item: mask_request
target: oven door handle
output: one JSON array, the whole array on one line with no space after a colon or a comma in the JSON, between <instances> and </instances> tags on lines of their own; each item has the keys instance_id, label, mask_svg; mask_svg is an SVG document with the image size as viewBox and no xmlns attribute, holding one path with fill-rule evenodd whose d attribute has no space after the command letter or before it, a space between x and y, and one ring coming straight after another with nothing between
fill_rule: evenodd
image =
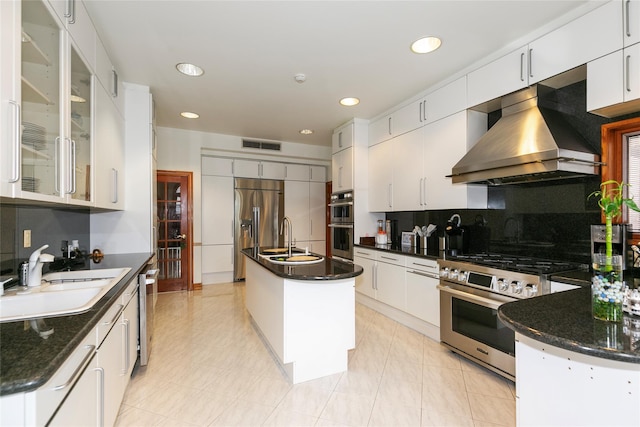
<instances>
[{"instance_id":1,"label":"oven door handle","mask_svg":"<svg viewBox=\"0 0 640 427\"><path fill-rule=\"evenodd\" d=\"M328 206L331 207L337 207L348 206L352 206L353 204L353 202L338 202L336 203L329 203Z\"/></svg>"},{"instance_id":2,"label":"oven door handle","mask_svg":"<svg viewBox=\"0 0 640 427\"><path fill-rule=\"evenodd\" d=\"M449 293L459 298L468 302L475 303L479 304L488 308L497 310L504 302L491 299L476 295L461 291L439 284L437 287L440 291Z\"/></svg>"},{"instance_id":3,"label":"oven door handle","mask_svg":"<svg viewBox=\"0 0 640 427\"><path fill-rule=\"evenodd\" d=\"M328 227L333 228L353 228L353 224L328 224Z\"/></svg>"}]
</instances>

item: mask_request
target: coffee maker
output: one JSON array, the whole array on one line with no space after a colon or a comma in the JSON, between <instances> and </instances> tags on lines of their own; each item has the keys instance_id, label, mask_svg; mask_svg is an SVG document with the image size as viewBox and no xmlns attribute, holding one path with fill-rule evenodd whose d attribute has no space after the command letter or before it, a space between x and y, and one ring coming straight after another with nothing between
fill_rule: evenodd
<instances>
[{"instance_id":1,"label":"coffee maker","mask_svg":"<svg viewBox=\"0 0 640 427\"><path fill-rule=\"evenodd\" d=\"M458 214L454 214L447 222L445 229L445 254L453 256L468 253L469 247L469 238L468 227L460 225L461 219Z\"/></svg>"},{"instance_id":2,"label":"coffee maker","mask_svg":"<svg viewBox=\"0 0 640 427\"><path fill-rule=\"evenodd\" d=\"M622 266L623 270L633 267L633 252L628 243L631 238L631 227L627 224L614 224L612 227L612 255L622 255ZM606 232L605 225L601 224L597 225L591 225L591 253L605 253Z\"/></svg>"}]
</instances>

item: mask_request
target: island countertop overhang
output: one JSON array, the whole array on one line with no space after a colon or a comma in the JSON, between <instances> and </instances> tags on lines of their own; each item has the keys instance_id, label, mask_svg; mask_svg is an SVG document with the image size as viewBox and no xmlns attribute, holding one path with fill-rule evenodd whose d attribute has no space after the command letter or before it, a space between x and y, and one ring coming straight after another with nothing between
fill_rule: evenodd
<instances>
[{"instance_id":1,"label":"island countertop overhang","mask_svg":"<svg viewBox=\"0 0 640 427\"><path fill-rule=\"evenodd\" d=\"M640 364L640 345L637 341L637 337L631 329L638 331L631 323L640 321L637 317L626 315L622 323L613 323L594 319L591 312L591 296L590 287L586 287L503 304L498 310L499 319L508 327L518 333L543 343L579 353L597 357L629 363Z\"/></svg>"},{"instance_id":2,"label":"island countertop overhang","mask_svg":"<svg viewBox=\"0 0 640 427\"><path fill-rule=\"evenodd\" d=\"M279 277L296 280L307 280L311 281L326 280L340 280L355 277L362 274L363 270L361 266L348 262L337 259L326 257L320 262L312 264L288 265L275 264L259 256L262 251L270 248L244 248L242 253L268 270Z\"/></svg>"}]
</instances>

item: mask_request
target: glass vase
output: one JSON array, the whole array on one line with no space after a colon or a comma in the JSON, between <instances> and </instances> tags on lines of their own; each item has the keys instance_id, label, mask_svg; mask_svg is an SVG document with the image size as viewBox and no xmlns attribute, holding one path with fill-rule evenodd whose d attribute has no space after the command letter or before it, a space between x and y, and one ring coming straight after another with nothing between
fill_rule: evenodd
<instances>
[{"instance_id":1,"label":"glass vase","mask_svg":"<svg viewBox=\"0 0 640 427\"><path fill-rule=\"evenodd\" d=\"M623 300L626 288L623 278L622 259L622 255L615 255L608 257L604 254L597 253L593 255L592 297L592 312L594 318L607 321L618 322L622 320L623 309Z\"/></svg>"}]
</instances>

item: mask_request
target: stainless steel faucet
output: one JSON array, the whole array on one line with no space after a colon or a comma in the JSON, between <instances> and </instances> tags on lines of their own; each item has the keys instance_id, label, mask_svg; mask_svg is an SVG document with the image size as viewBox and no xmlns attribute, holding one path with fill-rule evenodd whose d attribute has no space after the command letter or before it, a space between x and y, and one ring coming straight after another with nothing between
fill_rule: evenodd
<instances>
[{"instance_id":1,"label":"stainless steel faucet","mask_svg":"<svg viewBox=\"0 0 640 427\"><path fill-rule=\"evenodd\" d=\"M282 235L285 222L287 223L287 241L288 253L288 257L292 257L292 223L289 217L285 216L282 221L280 229L280 235Z\"/></svg>"}]
</instances>

